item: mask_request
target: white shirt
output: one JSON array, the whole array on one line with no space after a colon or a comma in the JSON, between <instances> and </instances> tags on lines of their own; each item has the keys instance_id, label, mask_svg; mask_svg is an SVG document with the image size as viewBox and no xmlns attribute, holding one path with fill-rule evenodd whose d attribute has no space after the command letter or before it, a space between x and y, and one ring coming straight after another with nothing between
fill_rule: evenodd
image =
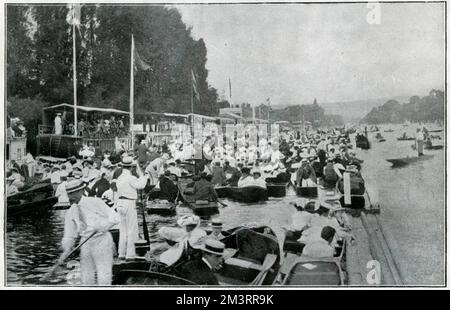
<instances>
[{"instance_id":1,"label":"white shirt","mask_svg":"<svg viewBox=\"0 0 450 310\"><path fill-rule=\"evenodd\" d=\"M78 204L72 205L65 215L65 220L64 235L62 243L64 249L67 250L73 246L75 239L78 235L82 235L82 239L88 237L92 232L97 231L100 233L104 233L120 222L120 218L119 214L105 204L106 203L99 198L95 197L82 197Z\"/></svg>"},{"instance_id":2,"label":"white shirt","mask_svg":"<svg viewBox=\"0 0 450 310\"><path fill-rule=\"evenodd\" d=\"M57 184L61 183L60 175L60 171L55 171L53 172L52 172L50 176L51 182L53 184Z\"/></svg>"},{"instance_id":3,"label":"white shirt","mask_svg":"<svg viewBox=\"0 0 450 310\"><path fill-rule=\"evenodd\" d=\"M172 166L169 166L167 170L170 171L170 172L178 177L181 177L181 169L175 166L176 167Z\"/></svg>"},{"instance_id":4,"label":"white shirt","mask_svg":"<svg viewBox=\"0 0 450 310\"><path fill-rule=\"evenodd\" d=\"M301 187L315 187L318 185L310 178L306 179L302 179L302 182Z\"/></svg>"},{"instance_id":5,"label":"white shirt","mask_svg":"<svg viewBox=\"0 0 450 310\"><path fill-rule=\"evenodd\" d=\"M55 195L58 199L58 203L69 203L69 198L67 193L66 188L67 181L64 181L56 188Z\"/></svg>"},{"instance_id":6,"label":"white shirt","mask_svg":"<svg viewBox=\"0 0 450 310\"><path fill-rule=\"evenodd\" d=\"M62 121L60 117L58 116L56 116L54 121L55 127L55 134L60 135L62 134Z\"/></svg>"},{"instance_id":7,"label":"white shirt","mask_svg":"<svg viewBox=\"0 0 450 310\"><path fill-rule=\"evenodd\" d=\"M334 253L334 248L330 246L328 242L322 238L319 239L305 245L301 254L309 257L318 258L333 257Z\"/></svg>"},{"instance_id":8,"label":"white shirt","mask_svg":"<svg viewBox=\"0 0 450 310\"><path fill-rule=\"evenodd\" d=\"M116 182L117 188L118 189L117 193L118 197L126 197L130 199L137 199L137 189L143 189L146 185L148 177L144 175L139 178L137 178L131 174L131 172L127 169L123 169L121 174L118 178Z\"/></svg>"},{"instance_id":9,"label":"white shirt","mask_svg":"<svg viewBox=\"0 0 450 310\"><path fill-rule=\"evenodd\" d=\"M154 174L159 172L165 161L165 160L160 157L159 157L150 162L148 166L146 167L145 172L147 173Z\"/></svg>"},{"instance_id":10,"label":"white shirt","mask_svg":"<svg viewBox=\"0 0 450 310\"><path fill-rule=\"evenodd\" d=\"M249 176L248 176L244 178L241 177L238 182L238 187L241 187L252 186L253 182L253 177Z\"/></svg>"}]
</instances>

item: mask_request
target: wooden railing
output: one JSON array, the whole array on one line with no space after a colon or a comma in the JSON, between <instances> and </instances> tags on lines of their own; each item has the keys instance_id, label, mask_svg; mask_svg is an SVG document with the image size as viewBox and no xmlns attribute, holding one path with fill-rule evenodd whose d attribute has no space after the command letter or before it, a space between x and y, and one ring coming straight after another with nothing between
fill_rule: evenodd
<instances>
[{"instance_id":1,"label":"wooden railing","mask_svg":"<svg viewBox=\"0 0 450 310\"><path fill-rule=\"evenodd\" d=\"M48 134L52 134L53 132L54 127L53 126L45 125L38 125L38 134L41 135Z\"/></svg>"},{"instance_id":2,"label":"wooden railing","mask_svg":"<svg viewBox=\"0 0 450 310\"><path fill-rule=\"evenodd\" d=\"M107 150L112 152L115 151L115 139L99 139L83 138L83 144L85 144L89 145L89 143L93 143L91 144L97 149L101 149L99 150L105 151ZM119 138L120 143L122 144L126 151L131 149L131 139L129 138Z\"/></svg>"}]
</instances>

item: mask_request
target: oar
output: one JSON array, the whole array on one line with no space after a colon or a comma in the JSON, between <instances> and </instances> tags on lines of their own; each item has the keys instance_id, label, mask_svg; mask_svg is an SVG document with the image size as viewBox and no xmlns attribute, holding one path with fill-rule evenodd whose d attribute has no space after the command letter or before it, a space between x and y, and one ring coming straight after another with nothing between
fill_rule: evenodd
<instances>
[{"instance_id":1,"label":"oar","mask_svg":"<svg viewBox=\"0 0 450 310\"><path fill-rule=\"evenodd\" d=\"M264 280L265 279L268 272L273 265L277 259L277 256L273 254L267 254L263 263L262 268L260 272L255 278L249 285L261 285Z\"/></svg>"},{"instance_id":2,"label":"oar","mask_svg":"<svg viewBox=\"0 0 450 310\"><path fill-rule=\"evenodd\" d=\"M223 207L227 207L228 205L218 199L217 198L217 202L223 206Z\"/></svg>"},{"instance_id":3,"label":"oar","mask_svg":"<svg viewBox=\"0 0 450 310\"><path fill-rule=\"evenodd\" d=\"M60 257L57 262L52 268L52 269L43 276L40 280L41 282L48 281L48 280L53 274L57 269L57 268L63 264L65 260L66 260L72 255L84 244L90 239L98 232L96 231L95 231L90 235L74 249L70 252L67 254L63 253Z\"/></svg>"}]
</instances>

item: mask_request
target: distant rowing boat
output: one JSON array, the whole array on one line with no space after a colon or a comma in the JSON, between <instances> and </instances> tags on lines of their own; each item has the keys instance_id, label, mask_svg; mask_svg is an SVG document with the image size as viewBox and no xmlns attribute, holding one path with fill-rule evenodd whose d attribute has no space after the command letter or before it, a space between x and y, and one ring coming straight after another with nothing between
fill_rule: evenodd
<instances>
[{"instance_id":1,"label":"distant rowing boat","mask_svg":"<svg viewBox=\"0 0 450 310\"><path fill-rule=\"evenodd\" d=\"M389 162L392 163L393 167L398 167L405 166L409 164L421 161L427 160L434 157L434 155L421 155L423 156L413 157L408 157L392 159L385 159Z\"/></svg>"}]
</instances>

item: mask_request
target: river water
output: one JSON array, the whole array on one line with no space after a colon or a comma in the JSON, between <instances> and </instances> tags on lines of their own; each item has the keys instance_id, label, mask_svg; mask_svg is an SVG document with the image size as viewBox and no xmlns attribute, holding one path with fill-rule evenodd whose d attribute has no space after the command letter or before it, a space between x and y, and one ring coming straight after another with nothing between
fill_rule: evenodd
<instances>
[{"instance_id":1,"label":"river water","mask_svg":"<svg viewBox=\"0 0 450 310\"><path fill-rule=\"evenodd\" d=\"M444 166L445 154L443 150L424 152L435 157L401 168L394 168L384 159L414 156L411 144L415 141L397 141L396 137L405 131L410 135L414 134L414 127L389 126L396 131L391 133L381 132L387 142L376 142L371 132L369 139L372 144L372 149L365 151L357 149L357 156L364 160L363 175L375 193L373 199L378 199L381 206L381 220L393 253L406 285L443 285L445 280L445 170ZM39 278L53 266L61 252L59 248L63 232L64 215L65 211L50 211L37 216L8 220L6 238L7 285L13 286L22 285L40 285ZM264 204L247 205L226 201L228 207L220 209L220 217L224 223L225 229L244 224L255 223L267 225L273 228L281 241L282 235L281 226L289 224L291 215L295 210L287 202L297 199L291 188L285 198L272 198ZM66 267L60 268L51 281L53 285L73 285L80 284L76 259L68 264L74 269ZM161 241L156 233L160 227L168 225L176 226L176 217L147 216L151 241L156 244ZM177 216L192 212L186 208L177 208ZM444 140L434 140L442 145ZM443 137L443 133L433 133ZM207 225L206 220L201 225Z\"/></svg>"}]
</instances>

